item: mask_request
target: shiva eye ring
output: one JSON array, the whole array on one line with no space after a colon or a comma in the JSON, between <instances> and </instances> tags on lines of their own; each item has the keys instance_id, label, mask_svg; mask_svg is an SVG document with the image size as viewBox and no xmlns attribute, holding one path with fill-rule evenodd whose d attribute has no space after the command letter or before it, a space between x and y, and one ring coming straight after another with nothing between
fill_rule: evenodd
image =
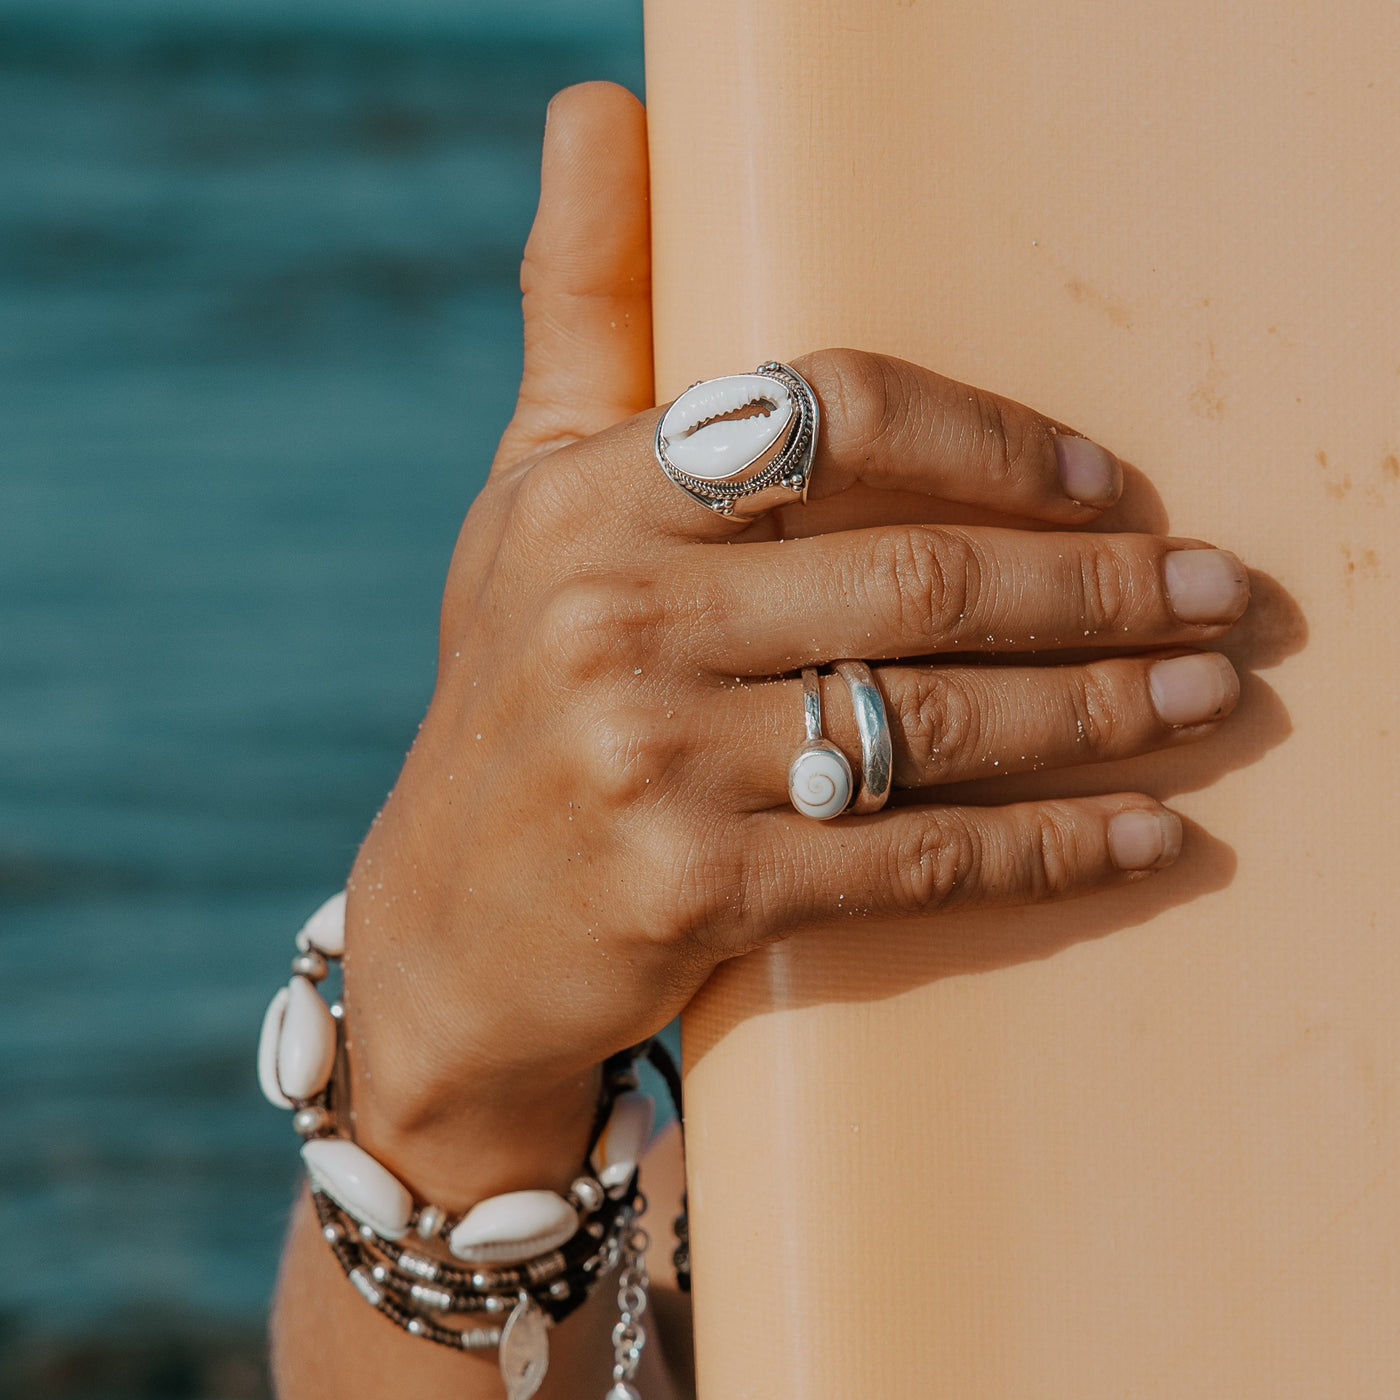
<instances>
[{"instance_id":1,"label":"shiva eye ring","mask_svg":"<svg viewBox=\"0 0 1400 1400\"><path fill-rule=\"evenodd\" d=\"M841 814L849 806L855 787L853 772L849 761L841 749L822 735L821 699L816 668L806 668L802 673L804 716L806 739L792 759L788 774L788 790L791 803L799 813L817 820L828 820Z\"/></svg>"},{"instance_id":2,"label":"shiva eye ring","mask_svg":"<svg viewBox=\"0 0 1400 1400\"><path fill-rule=\"evenodd\" d=\"M723 515L747 521L778 505L805 502L813 465L819 425L818 401L809 384L793 368L777 362L766 362L750 374L726 376L693 384L670 405L657 424L654 446L657 461L669 479L700 504Z\"/></svg>"}]
</instances>

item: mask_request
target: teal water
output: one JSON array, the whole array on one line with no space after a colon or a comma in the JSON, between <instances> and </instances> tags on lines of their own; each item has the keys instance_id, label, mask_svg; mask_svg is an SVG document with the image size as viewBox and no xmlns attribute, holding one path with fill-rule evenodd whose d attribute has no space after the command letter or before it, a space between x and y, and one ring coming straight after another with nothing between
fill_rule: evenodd
<instances>
[{"instance_id":1,"label":"teal water","mask_svg":"<svg viewBox=\"0 0 1400 1400\"><path fill-rule=\"evenodd\" d=\"M640 18L633 4L322 0L10 0L0 5L0 1114L0 1395L253 1395L261 1382L219 1339L257 1335L297 1166L286 1118L261 1104L251 1076L252 1039L301 917L338 883L409 742L431 687L436 604L452 542L510 409L519 360L515 267L535 201L538 143L547 96L566 82L602 75L640 87Z\"/></svg>"}]
</instances>

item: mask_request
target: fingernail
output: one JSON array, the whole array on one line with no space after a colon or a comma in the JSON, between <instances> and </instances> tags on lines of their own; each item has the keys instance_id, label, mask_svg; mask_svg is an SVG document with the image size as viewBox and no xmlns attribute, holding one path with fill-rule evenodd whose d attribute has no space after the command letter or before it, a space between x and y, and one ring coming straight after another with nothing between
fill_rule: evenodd
<instances>
[{"instance_id":1,"label":"fingernail","mask_svg":"<svg viewBox=\"0 0 1400 1400\"><path fill-rule=\"evenodd\" d=\"M1113 861L1121 870L1141 870L1164 867L1175 861L1181 851L1183 832L1181 820L1176 814L1166 809L1151 811L1137 809L1118 813L1111 820L1108 827L1108 844Z\"/></svg>"},{"instance_id":2,"label":"fingernail","mask_svg":"<svg viewBox=\"0 0 1400 1400\"><path fill-rule=\"evenodd\" d=\"M1149 686L1152 702L1159 717L1164 723L1177 726L1197 723L1226 715L1233 709L1239 694L1239 679L1229 660L1218 653L1206 652L1163 660L1152 666L1149 672Z\"/></svg>"},{"instance_id":3,"label":"fingernail","mask_svg":"<svg viewBox=\"0 0 1400 1400\"><path fill-rule=\"evenodd\" d=\"M1249 598L1249 584L1247 572L1239 558L1229 551L1216 549L1176 550L1166 555L1164 569L1167 596L1172 609L1180 620L1190 622L1232 622L1243 613Z\"/></svg>"},{"instance_id":4,"label":"fingernail","mask_svg":"<svg viewBox=\"0 0 1400 1400\"><path fill-rule=\"evenodd\" d=\"M1103 448L1085 438L1060 434L1055 437L1054 442L1062 488L1069 497L1080 504L1096 507L1108 506L1117 501L1122 489L1121 469L1116 459Z\"/></svg>"}]
</instances>

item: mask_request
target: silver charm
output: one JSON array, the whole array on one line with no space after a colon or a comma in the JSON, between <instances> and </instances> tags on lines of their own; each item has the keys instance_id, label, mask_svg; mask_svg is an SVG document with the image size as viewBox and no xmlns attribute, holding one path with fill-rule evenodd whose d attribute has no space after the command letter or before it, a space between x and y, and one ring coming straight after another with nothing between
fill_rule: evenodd
<instances>
[{"instance_id":1,"label":"silver charm","mask_svg":"<svg viewBox=\"0 0 1400 1400\"><path fill-rule=\"evenodd\" d=\"M523 1290L517 1304L502 1329L499 1347L499 1365L508 1400L528 1400L536 1394L548 1370L548 1335L545 1314Z\"/></svg>"}]
</instances>

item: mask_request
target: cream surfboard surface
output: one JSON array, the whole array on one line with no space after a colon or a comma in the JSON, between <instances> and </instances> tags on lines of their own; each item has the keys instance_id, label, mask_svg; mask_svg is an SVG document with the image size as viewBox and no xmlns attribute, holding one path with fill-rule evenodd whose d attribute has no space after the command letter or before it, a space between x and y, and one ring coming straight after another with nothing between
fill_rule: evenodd
<instances>
[{"instance_id":1,"label":"cream surfboard surface","mask_svg":"<svg viewBox=\"0 0 1400 1400\"><path fill-rule=\"evenodd\" d=\"M975 800L1123 789L1151 790L1188 818L1180 865L1136 888L1048 909L950 916L918 927L837 926L725 968L691 1010L685 1025L698 1356L703 1400L833 1400L866 1393L936 1400L1395 1399L1400 1384L1400 925L1396 897L1400 734L1400 8L1388 2L1032 0L970 5L920 0L647 0L658 393L828 344L887 350L1035 405L1104 442L1138 470L1112 526L1164 530L1234 548L1252 565L1256 603L1227 650L1244 674L1243 704L1224 732L1202 747L1092 770L982 784Z\"/></svg>"}]
</instances>

